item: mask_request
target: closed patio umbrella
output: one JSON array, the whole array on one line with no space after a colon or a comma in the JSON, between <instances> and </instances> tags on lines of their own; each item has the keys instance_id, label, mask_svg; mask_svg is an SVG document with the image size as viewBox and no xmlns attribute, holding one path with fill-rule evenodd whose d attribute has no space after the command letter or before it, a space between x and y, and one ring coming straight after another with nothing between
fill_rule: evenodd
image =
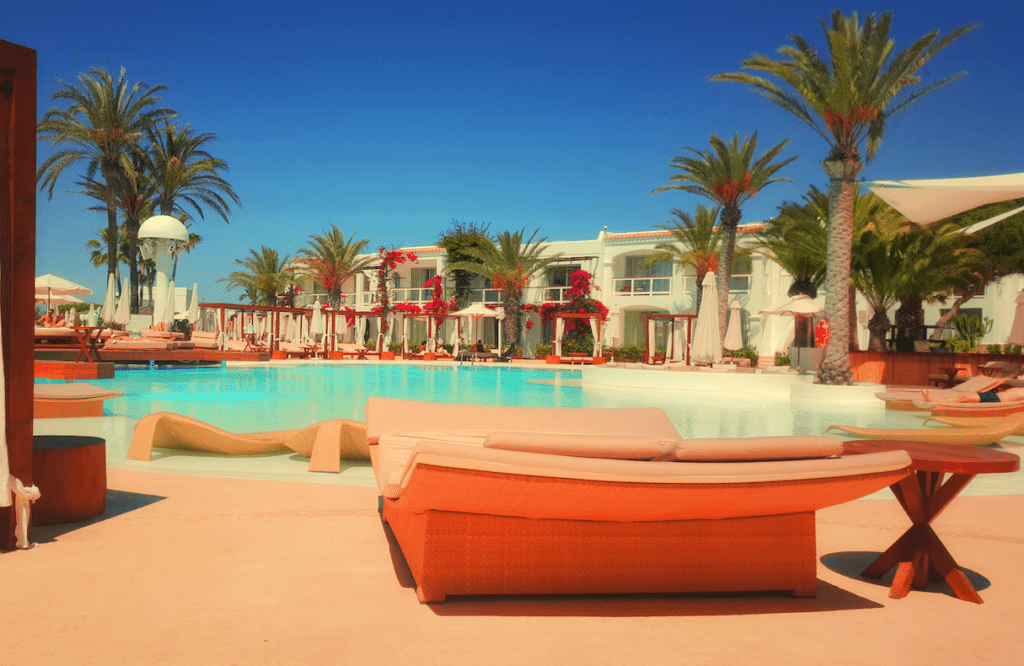
<instances>
[{"instance_id":1,"label":"closed patio umbrella","mask_svg":"<svg viewBox=\"0 0 1024 666\"><path fill-rule=\"evenodd\" d=\"M116 308L111 321L115 324L126 326L130 320L130 300L129 279L124 277L121 293L118 299Z\"/></svg>"},{"instance_id":2,"label":"closed patio umbrella","mask_svg":"<svg viewBox=\"0 0 1024 666\"><path fill-rule=\"evenodd\" d=\"M722 347L719 335L718 300L716 283L714 273L708 271L702 282L702 299L691 349L691 359L696 362L717 363L722 361Z\"/></svg>"},{"instance_id":3,"label":"closed patio umbrella","mask_svg":"<svg viewBox=\"0 0 1024 666\"><path fill-rule=\"evenodd\" d=\"M116 284L114 274L110 273L108 276L108 284L103 304L99 316L107 325L112 321L116 307Z\"/></svg>"},{"instance_id":4,"label":"closed patio umbrella","mask_svg":"<svg viewBox=\"0 0 1024 666\"><path fill-rule=\"evenodd\" d=\"M735 351L739 350L743 348L741 317L742 308L737 298L735 298L730 306L729 322L725 338L723 342L724 349Z\"/></svg>"},{"instance_id":5,"label":"closed patio umbrella","mask_svg":"<svg viewBox=\"0 0 1024 666\"><path fill-rule=\"evenodd\" d=\"M174 321L175 311L175 291L174 280L168 282L167 299L159 313L159 317L154 320L164 323L165 328L169 330Z\"/></svg>"},{"instance_id":6,"label":"closed patio umbrella","mask_svg":"<svg viewBox=\"0 0 1024 666\"><path fill-rule=\"evenodd\" d=\"M188 312L187 316L188 320L194 329L198 321L199 306L198 293L198 283L194 283L190 302L188 308Z\"/></svg>"}]
</instances>

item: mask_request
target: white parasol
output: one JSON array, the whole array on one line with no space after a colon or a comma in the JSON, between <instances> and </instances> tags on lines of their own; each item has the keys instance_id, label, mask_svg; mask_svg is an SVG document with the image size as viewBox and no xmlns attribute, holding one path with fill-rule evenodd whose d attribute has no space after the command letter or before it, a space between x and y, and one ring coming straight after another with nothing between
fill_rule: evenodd
<instances>
[{"instance_id":1,"label":"white parasol","mask_svg":"<svg viewBox=\"0 0 1024 666\"><path fill-rule=\"evenodd\" d=\"M735 351L742 349L743 347L741 316L742 308L737 298L735 298L730 306L729 322L725 338L723 342L724 349Z\"/></svg>"},{"instance_id":2,"label":"white parasol","mask_svg":"<svg viewBox=\"0 0 1024 666\"><path fill-rule=\"evenodd\" d=\"M175 291L174 280L168 282L167 295L167 300L162 306L158 316L154 321L162 322L167 330L169 330L174 321L175 311Z\"/></svg>"},{"instance_id":3,"label":"white parasol","mask_svg":"<svg viewBox=\"0 0 1024 666\"><path fill-rule=\"evenodd\" d=\"M116 308L111 321L115 324L126 326L130 320L130 298L129 279L124 277L121 293L118 299Z\"/></svg>"},{"instance_id":4,"label":"white parasol","mask_svg":"<svg viewBox=\"0 0 1024 666\"><path fill-rule=\"evenodd\" d=\"M793 316L796 324L806 318L824 313L824 307L813 299L804 294L798 294L789 301L775 308L761 310L759 314L766 315L772 315ZM797 367L800 367L800 347L797 347Z\"/></svg>"},{"instance_id":5,"label":"white parasol","mask_svg":"<svg viewBox=\"0 0 1024 666\"><path fill-rule=\"evenodd\" d=\"M198 321L199 312L198 289L198 283L194 283L192 291L192 296L188 307L187 318L191 325L192 325L194 329Z\"/></svg>"},{"instance_id":6,"label":"white parasol","mask_svg":"<svg viewBox=\"0 0 1024 666\"><path fill-rule=\"evenodd\" d=\"M86 287L51 274L46 274L35 278L35 294L39 296L46 296L48 304L52 296L87 295L92 295L93 291Z\"/></svg>"},{"instance_id":7,"label":"white parasol","mask_svg":"<svg viewBox=\"0 0 1024 666\"><path fill-rule=\"evenodd\" d=\"M112 321L116 307L116 281L113 273L109 273L107 288L101 311L100 309L99 317L107 324Z\"/></svg>"},{"instance_id":8,"label":"white parasol","mask_svg":"<svg viewBox=\"0 0 1024 666\"><path fill-rule=\"evenodd\" d=\"M717 363L722 361L722 346L720 337L718 315L718 300L715 274L708 270L702 282L702 298L691 349L691 359L696 362Z\"/></svg>"}]
</instances>

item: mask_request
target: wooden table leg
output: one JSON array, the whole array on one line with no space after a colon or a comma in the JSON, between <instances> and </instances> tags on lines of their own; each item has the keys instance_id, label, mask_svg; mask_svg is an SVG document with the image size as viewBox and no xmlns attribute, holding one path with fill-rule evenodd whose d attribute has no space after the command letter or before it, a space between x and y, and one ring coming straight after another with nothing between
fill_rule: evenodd
<instances>
[{"instance_id":1,"label":"wooden table leg","mask_svg":"<svg viewBox=\"0 0 1024 666\"><path fill-rule=\"evenodd\" d=\"M916 476L907 477L890 487L913 524L902 536L861 573L865 577L878 579L895 566L897 567L889 597L896 599L906 597L912 585L915 589L927 589L930 580L946 580L958 598L982 604L981 598L929 524L948 506L974 476L969 474L954 474L943 484L943 474L919 471Z\"/></svg>"}]
</instances>

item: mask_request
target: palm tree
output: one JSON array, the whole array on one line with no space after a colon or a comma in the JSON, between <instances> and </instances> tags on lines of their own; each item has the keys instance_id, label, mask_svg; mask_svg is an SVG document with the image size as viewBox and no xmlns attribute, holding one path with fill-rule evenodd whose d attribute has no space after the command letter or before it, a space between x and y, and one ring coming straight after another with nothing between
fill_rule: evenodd
<instances>
[{"instance_id":1,"label":"palm tree","mask_svg":"<svg viewBox=\"0 0 1024 666\"><path fill-rule=\"evenodd\" d=\"M336 308L341 305L341 291L346 280L358 274L373 261L372 257L359 258L370 239L354 240L354 234L346 240L342 231L335 225L331 225L331 229L320 235L311 235L309 245L298 251L306 257L301 260L314 274L317 281L321 282L328 291L328 299L331 307Z\"/></svg>"},{"instance_id":2,"label":"palm tree","mask_svg":"<svg viewBox=\"0 0 1024 666\"><path fill-rule=\"evenodd\" d=\"M709 271L713 271L717 269L719 248L722 238L715 225L721 208L710 208L699 204L693 217L678 209L673 209L669 212L678 219L654 226L670 232L673 238L672 242L660 243L655 246L656 252L647 258L644 265L649 266L658 261L670 261L684 269L688 268L693 270L698 280ZM696 292L696 308L699 312L702 296L702 290L698 288Z\"/></svg>"},{"instance_id":3,"label":"palm tree","mask_svg":"<svg viewBox=\"0 0 1024 666\"><path fill-rule=\"evenodd\" d=\"M868 322L869 338L868 349L872 351L884 351L886 347L886 339L890 326L888 311L896 302L896 292L900 277L900 269L907 239L906 234L898 234L893 237L887 237L874 231L870 231L862 235L860 243L853 249L852 284L864 297L872 311L872 315Z\"/></svg>"},{"instance_id":4,"label":"palm tree","mask_svg":"<svg viewBox=\"0 0 1024 666\"><path fill-rule=\"evenodd\" d=\"M477 247L468 247L463 250L474 259L450 264L444 271L465 270L483 277L502 293L502 301L505 317L506 338L509 343L516 342L521 349L520 332L520 318L523 292L533 276L561 258L561 253L542 257L547 248L545 237L535 241L536 230L524 242L524 230L514 232L500 232L495 239L487 238L487 242Z\"/></svg>"},{"instance_id":5,"label":"palm tree","mask_svg":"<svg viewBox=\"0 0 1024 666\"><path fill-rule=\"evenodd\" d=\"M190 253L195 246L203 240L202 236L192 231L189 224L185 223L186 228L188 231L188 236L183 248L186 253ZM173 260L171 280L175 280L178 263L178 260L181 254L175 254Z\"/></svg>"},{"instance_id":6,"label":"palm tree","mask_svg":"<svg viewBox=\"0 0 1024 666\"><path fill-rule=\"evenodd\" d=\"M108 274L117 273L115 243L118 235L117 208L113 186L132 170L131 157L138 149L138 141L146 130L159 122L178 115L170 109L154 107L161 99L154 94L166 90L165 86L150 87L142 82L129 88L123 67L116 82L102 68L93 68L87 73L78 76L79 88L62 81L52 100L66 100L71 104L65 109L49 109L39 124L37 130L39 140L50 140L55 147L62 143L71 145L47 157L36 171L41 190L46 189L50 198L61 174L69 166L83 161L87 164L86 179L93 180L98 171L107 189L106 207L108 234Z\"/></svg>"},{"instance_id":7,"label":"palm tree","mask_svg":"<svg viewBox=\"0 0 1024 666\"><path fill-rule=\"evenodd\" d=\"M90 250L90 261L95 268L108 264L108 229L104 227L97 231L97 238L89 239L86 243L86 248ZM128 241L126 233L122 224L119 228L117 247L118 254L115 271L115 282L119 285L121 280L119 268L121 263L128 264Z\"/></svg>"},{"instance_id":8,"label":"palm tree","mask_svg":"<svg viewBox=\"0 0 1024 666\"><path fill-rule=\"evenodd\" d=\"M664 185L652 191L680 190L706 197L721 206L721 221L725 234L721 247L716 279L718 288L720 337L724 339L726 326L733 257L735 250L737 228L742 215L740 206L766 186L779 181L792 181L787 178L774 178L776 173L798 157L794 156L777 163L772 163L789 141L784 140L754 160L758 137L756 132L739 143L738 133L727 143L714 134L709 139L713 150L684 147L697 156L676 156L668 165L681 170L669 180L686 184Z\"/></svg>"},{"instance_id":9,"label":"palm tree","mask_svg":"<svg viewBox=\"0 0 1024 666\"><path fill-rule=\"evenodd\" d=\"M153 214L153 197L156 191L150 178L139 169L142 160L139 153L134 153L129 160L133 169L111 183L104 183L91 179L76 183L85 189L78 191L104 203L100 206L93 207L89 210L105 210L108 203L112 200L121 214L123 221L121 227L127 239L130 286L130 312L139 313L139 263L141 256L138 247L138 235L142 222Z\"/></svg>"},{"instance_id":10,"label":"palm tree","mask_svg":"<svg viewBox=\"0 0 1024 666\"><path fill-rule=\"evenodd\" d=\"M211 208L227 222L231 211L227 198L239 206L241 201L229 183L218 174L229 170L228 162L211 156L204 147L217 140L217 135L210 133L196 134L189 125L179 128L166 124L158 129L150 128L147 133L150 143L149 162L147 167L157 188L156 203L162 215L178 216L186 213L179 202L184 201L204 220L203 205Z\"/></svg>"},{"instance_id":11,"label":"palm tree","mask_svg":"<svg viewBox=\"0 0 1024 666\"><path fill-rule=\"evenodd\" d=\"M988 268L984 255L977 250L968 247L969 239L962 234L960 224L946 222L924 227L910 227L906 232L905 249L900 261L900 278L895 294L901 305L895 314L895 324L901 338L923 339L924 323L923 301L943 301L954 293L977 289L979 283L983 284L987 276Z\"/></svg>"},{"instance_id":12,"label":"palm tree","mask_svg":"<svg viewBox=\"0 0 1024 666\"><path fill-rule=\"evenodd\" d=\"M277 250L262 245L260 252L250 249L250 256L243 259L236 259L234 263L243 267L243 270L233 272L227 277L219 280L227 283L229 290L238 287L243 289L253 305L259 304L273 306L277 304L277 294L295 283L293 270L290 266L290 256L286 255L281 259Z\"/></svg>"},{"instance_id":13,"label":"palm tree","mask_svg":"<svg viewBox=\"0 0 1024 666\"><path fill-rule=\"evenodd\" d=\"M741 62L743 68L764 72L782 80L786 90L766 79L745 72L717 74L710 80L742 82L812 127L831 146L823 166L830 179L828 263L825 317L832 323L833 336L826 350L816 378L819 383L849 385L852 381L849 360L849 293L855 180L864 166L858 147L865 142L867 162L874 158L882 140L886 120L923 95L963 75L964 72L912 91L921 80L918 71L936 54L976 25L964 25L941 39L938 31L929 32L900 53L893 54L894 43L888 36L893 13L887 11L879 18L872 14L861 24L855 11L848 18L838 9L831 14L831 26L819 18L828 44L828 56L821 54L800 36L791 36L793 46L782 46L778 51L784 58L776 61L759 53Z\"/></svg>"}]
</instances>

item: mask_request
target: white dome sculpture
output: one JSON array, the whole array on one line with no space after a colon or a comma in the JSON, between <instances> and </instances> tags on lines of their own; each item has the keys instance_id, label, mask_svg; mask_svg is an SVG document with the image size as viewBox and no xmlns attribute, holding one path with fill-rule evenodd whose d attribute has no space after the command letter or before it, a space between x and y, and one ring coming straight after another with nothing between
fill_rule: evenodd
<instances>
[{"instance_id":1,"label":"white dome sculpture","mask_svg":"<svg viewBox=\"0 0 1024 666\"><path fill-rule=\"evenodd\" d=\"M168 291L172 260L184 251L188 240L188 229L176 218L165 215L159 215L148 218L140 225L138 236L139 249L144 259L153 260L156 265L156 274L153 289L153 302L154 312L162 312L171 295Z\"/></svg>"}]
</instances>

